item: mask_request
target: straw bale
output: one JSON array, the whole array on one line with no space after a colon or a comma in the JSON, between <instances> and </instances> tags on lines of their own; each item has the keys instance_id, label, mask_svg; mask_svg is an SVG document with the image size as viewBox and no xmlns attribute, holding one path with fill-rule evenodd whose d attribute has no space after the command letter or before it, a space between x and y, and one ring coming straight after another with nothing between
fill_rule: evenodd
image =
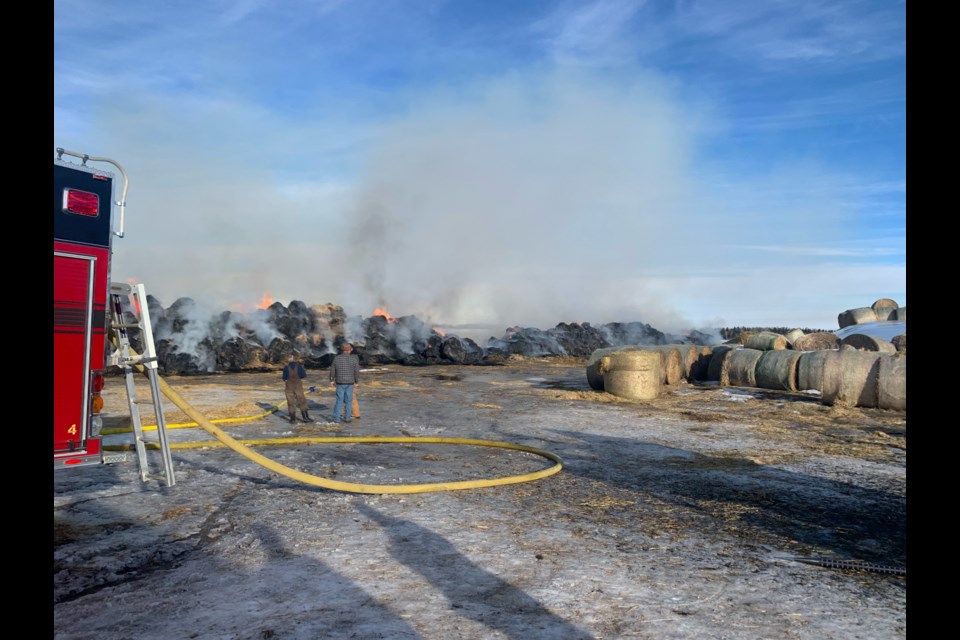
<instances>
[{"instance_id":1,"label":"straw bale","mask_svg":"<svg viewBox=\"0 0 960 640\"><path fill-rule=\"evenodd\" d=\"M699 381L706 380L710 360L713 352L713 348L709 346L701 346L697 351L696 360L691 364L688 376L688 380L693 381Z\"/></svg>"},{"instance_id":2,"label":"straw bale","mask_svg":"<svg viewBox=\"0 0 960 640\"><path fill-rule=\"evenodd\" d=\"M877 307L874 311L878 321L892 321L896 320L898 309L889 307Z\"/></svg>"},{"instance_id":3,"label":"straw bale","mask_svg":"<svg viewBox=\"0 0 960 640\"><path fill-rule=\"evenodd\" d=\"M801 352L797 367L797 389L801 391L815 391L822 392L823 386L822 380L823 376L824 361L828 353L836 352L832 350L819 350L817 351L805 351Z\"/></svg>"},{"instance_id":4,"label":"straw bale","mask_svg":"<svg viewBox=\"0 0 960 640\"><path fill-rule=\"evenodd\" d=\"M848 345L860 350L867 351L874 351L886 353L892 353L896 352L897 348L891 341L871 335L863 334L852 334L841 339L841 346Z\"/></svg>"},{"instance_id":5,"label":"straw bale","mask_svg":"<svg viewBox=\"0 0 960 640\"><path fill-rule=\"evenodd\" d=\"M764 350L745 348L733 351L729 359L728 374L728 386L749 387L756 387L756 366Z\"/></svg>"},{"instance_id":6,"label":"straw bale","mask_svg":"<svg viewBox=\"0 0 960 640\"><path fill-rule=\"evenodd\" d=\"M861 307L847 310L838 315L838 320L839 328L844 328L848 326L878 321L877 312L871 307Z\"/></svg>"},{"instance_id":7,"label":"straw bale","mask_svg":"<svg viewBox=\"0 0 960 640\"><path fill-rule=\"evenodd\" d=\"M662 375L660 371L661 357L659 352L652 350L631 350L604 355L601 359L604 381L604 390L619 397L637 400L649 400L659 396L662 382Z\"/></svg>"},{"instance_id":8,"label":"straw bale","mask_svg":"<svg viewBox=\"0 0 960 640\"><path fill-rule=\"evenodd\" d=\"M603 376L604 372L601 368L601 360L604 356L626 350L637 350L636 346L618 346L598 349L593 351L590 356L586 368L586 373L589 386L595 390L604 390Z\"/></svg>"},{"instance_id":9,"label":"straw bale","mask_svg":"<svg viewBox=\"0 0 960 640\"><path fill-rule=\"evenodd\" d=\"M762 331L750 335L744 342L745 348L760 350L782 350L788 348L788 341L782 334L766 331Z\"/></svg>"},{"instance_id":10,"label":"straw bale","mask_svg":"<svg viewBox=\"0 0 960 640\"><path fill-rule=\"evenodd\" d=\"M729 383L728 372L728 361L729 355L736 349L732 345L716 345L712 349L708 363L705 380L710 381L719 381L721 385L725 385Z\"/></svg>"},{"instance_id":11,"label":"straw bale","mask_svg":"<svg viewBox=\"0 0 960 640\"><path fill-rule=\"evenodd\" d=\"M600 370L605 374L611 371L622 370L649 370L651 362L656 362L658 371L659 366L662 361L659 351L652 349L643 348L620 351L604 356L601 360L601 365ZM649 353L655 353L658 358L653 358Z\"/></svg>"},{"instance_id":12,"label":"straw bale","mask_svg":"<svg viewBox=\"0 0 960 640\"><path fill-rule=\"evenodd\" d=\"M838 349L840 346L840 341L837 335L832 332L812 332L804 335L796 339L793 343L794 350L801 351L815 351L829 349Z\"/></svg>"},{"instance_id":13,"label":"straw bale","mask_svg":"<svg viewBox=\"0 0 960 640\"><path fill-rule=\"evenodd\" d=\"M891 342L896 348L897 352L905 354L906 352L906 333L905 333L892 337Z\"/></svg>"},{"instance_id":14,"label":"straw bale","mask_svg":"<svg viewBox=\"0 0 960 640\"><path fill-rule=\"evenodd\" d=\"M894 353L896 354L881 354L879 362L877 393L877 407L883 409L906 410L906 354Z\"/></svg>"},{"instance_id":15,"label":"straw bale","mask_svg":"<svg viewBox=\"0 0 960 640\"><path fill-rule=\"evenodd\" d=\"M791 350L768 350L763 352L755 367L756 386L761 388L793 391L797 391L797 368L801 353Z\"/></svg>"},{"instance_id":16,"label":"straw bale","mask_svg":"<svg viewBox=\"0 0 960 640\"><path fill-rule=\"evenodd\" d=\"M878 394L877 389L878 383L880 352L862 351L845 344L839 351L828 352L824 360L821 401L826 405L849 407L876 407Z\"/></svg>"},{"instance_id":17,"label":"straw bale","mask_svg":"<svg viewBox=\"0 0 960 640\"><path fill-rule=\"evenodd\" d=\"M607 372L604 376L605 391L618 397L634 400L652 400L659 396L661 385L659 369L646 371L632 370L619 370Z\"/></svg>"},{"instance_id":18,"label":"straw bale","mask_svg":"<svg viewBox=\"0 0 960 640\"><path fill-rule=\"evenodd\" d=\"M887 298L880 298L874 302L871 306L874 309L884 308L895 309L899 308L899 304L895 301L891 299Z\"/></svg>"},{"instance_id":19,"label":"straw bale","mask_svg":"<svg viewBox=\"0 0 960 640\"><path fill-rule=\"evenodd\" d=\"M662 380L663 384L674 386L679 384L684 380L682 358L679 350L676 346L670 345L656 345L645 348L659 353L661 358L661 364L660 364Z\"/></svg>"},{"instance_id":20,"label":"straw bale","mask_svg":"<svg viewBox=\"0 0 960 640\"><path fill-rule=\"evenodd\" d=\"M794 342L799 338L804 335L803 329L796 328L787 332L784 336L787 340L791 348L792 348Z\"/></svg>"},{"instance_id":21,"label":"straw bale","mask_svg":"<svg viewBox=\"0 0 960 640\"><path fill-rule=\"evenodd\" d=\"M672 344L670 345L662 345L665 347L672 347L677 349L680 356L681 374L682 380L691 380L691 374L696 365L701 351L697 345L689 344Z\"/></svg>"}]
</instances>

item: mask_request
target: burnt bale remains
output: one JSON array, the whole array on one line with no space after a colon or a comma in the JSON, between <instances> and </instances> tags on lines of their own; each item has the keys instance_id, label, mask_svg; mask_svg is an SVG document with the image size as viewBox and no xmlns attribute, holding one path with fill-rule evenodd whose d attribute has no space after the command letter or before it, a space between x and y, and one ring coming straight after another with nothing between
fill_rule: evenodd
<instances>
[{"instance_id":1,"label":"burnt bale remains","mask_svg":"<svg viewBox=\"0 0 960 640\"><path fill-rule=\"evenodd\" d=\"M391 317L383 315L347 317L342 307L330 303L310 306L296 299L288 306L278 303L247 313L232 311L214 311L190 298L179 298L167 309L153 296L147 297L161 375L196 375L220 372L261 371L279 369L291 354L297 354L308 369L328 368L341 345L348 341L353 344L363 366L394 364L409 366L444 365L500 365L514 356L537 358L564 356L586 358L596 350L627 345L708 344L706 334L693 333L687 336L671 336L640 322L612 323L594 326L588 323L561 323L550 329L508 327L501 338L491 337L483 347L472 339L443 333L414 316Z\"/></svg>"}]
</instances>

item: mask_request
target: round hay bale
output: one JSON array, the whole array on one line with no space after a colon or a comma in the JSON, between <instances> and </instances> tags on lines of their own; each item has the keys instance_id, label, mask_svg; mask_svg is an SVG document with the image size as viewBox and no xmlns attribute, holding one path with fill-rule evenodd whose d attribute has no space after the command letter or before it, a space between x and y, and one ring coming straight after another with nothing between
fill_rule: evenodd
<instances>
[{"instance_id":1,"label":"round hay bale","mask_svg":"<svg viewBox=\"0 0 960 640\"><path fill-rule=\"evenodd\" d=\"M586 375L588 383L591 389L600 391L604 390L603 383L603 375L598 371L599 361L598 361L587 364L586 369Z\"/></svg>"},{"instance_id":2,"label":"round hay bale","mask_svg":"<svg viewBox=\"0 0 960 640\"><path fill-rule=\"evenodd\" d=\"M696 345L688 344L672 344L670 345L663 345L663 347L671 347L678 350L680 358L681 380L690 380L691 370L695 365L700 352Z\"/></svg>"},{"instance_id":3,"label":"round hay bale","mask_svg":"<svg viewBox=\"0 0 960 640\"><path fill-rule=\"evenodd\" d=\"M636 400L649 400L658 397L662 383L662 375L660 371L661 357L659 352L651 350L636 350L609 354L601 358L605 391L619 397Z\"/></svg>"},{"instance_id":4,"label":"round hay bale","mask_svg":"<svg viewBox=\"0 0 960 640\"><path fill-rule=\"evenodd\" d=\"M890 307L876 307L874 311L878 321L892 321L896 319L898 309Z\"/></svg>"},{"instance_id":5,"label":"round hay bale","mask_svg":"<svg viewBox=\"0 0 960 640\"><path fill-rule=\"evenodd\" d=\"M822 392L823 386L822 382L824 363L827 353L835 353L831 350L820 350L818 351L805 351L800 354L800 358L797 365L797 387L799 391L813 391Z\"/></svg>"},{"instance_id":6,"label":"round hay bale","mask_svg":"<svg viewBox=\"0 0 960 640\"><path fill-rule=\"evenodd\" d=\"M891 342L895 347L898 353L906 354L906 334L904 333L893 337L891 340Z\"/></svg>"},{"instance_id":7,"label":"round hay bale","mask_svg":"<svg viewBox=\"0 0 960 640\"><path fill-rule=\"evenodd\" d=\"M895 311L893 320L899 321L906 322L906 307L900 307Z\"/></svg>"},{"instance_id":8,"label":"round hay bale","mask_svg":"<svg viewBox=\"0 0 960 640\"><path fill-rule=\"evenodd\" d=\"M634 348L616 351L605 356L601 359L603 363L601 367L605 375L608 371L624 370L647 370L651 361L660 362L659 356L659 352L645 347L638 348ZM659 357L654 359L648 354L655 353Z\"/></svg>"},{"instance_id":9,"label":"round hay bale","mask_svg":"<svg viewBox=\"0 0 960 640\"><path fill-rule=\"evenodd\" d=\"M864 334L852 334L841 339L841 346L847 345L860 350L867 351L875 351L885 353L893 353L897 350L895 345L891 341L880 338L876 336Z\"/></svg>"},{"instance_id":10,"label":"round hay bale","mask_svg":"<svg viewBox=\"0 0 960 640\"><path fill-rule=\"evenodd\" d=\"M837 335L832 332L815 332L806 334L794 340L793 345L794 350L802 351L834 350L840 348L840 341Z\"/></svg>"},{"instance_id":11,"label":"round hay bale","mask_svg":"<svg viewBox=\"0 0 960 640\"><path fill-rule=\"evenodd\" d=\"M881 352L861 351L850 346L842 346L838 351L828 352L824 360L822 379L822 394L821 399L824 404L832 406L857 407L876 407L878 394L877 390Z\"/></svg>"},{"instance_id":12,"label":"round hay bale","mask_svg":"<svg viewBox=\"0 0 960 640\"><path fill-rule=\"evenodd\" d=\"M745 348L736 350L730 355L728 369L728 382L723 386L750 387L756 387L756 364L765 351L754 349ZM722 380L720 384L724 384Z\"/></svg>"},{"instance_id":13,"label":"round hay bale","mask_svg":"<svg viewBox=\"0 0 960 640\"><path fill-rule=\"evenodd\" d=\"M906 410L906 355L899 354L881 354L879 362L877 393L877 407L883 409Z\"/></svg>"},{"instance_id":14,"label":"round hay bale","mask_svg":"<svg viewBox=\"0 0 960 640\"><path fill-rule=\"evenodd\" d=\"M749 349L764 350L782 350L788 348L788 341L784 335L773 332L765 331L761 331L748 336L744 342L744 346Z\"/></svg>"},{"instance_id":15,"label":"round hay bale","mask_svg":"<svg viewBox=\"0 0 960 640\"><path fill-rule=\"evenodd\" d=\"M707 372L713 349L709 346L701 346L697 351L696 360L691 364L687 379L691 381L702 381L707 379Z\"/></svg>"},{"instance_id":16,"label":"round hay bale","mask_svg":"<svg viewBox=\"0 0 960 640\"><path fill-rule=\"evenodd\" d=\"M708 381L719 381L723 384L722 379L728 379L727 376L728 365L727 360L730 354L736 348L730 345L724 344L722 345L717 345L713 347L707 365L706 377L704 379Z\"/></svg>"},{"instance_id":17,"label":"round hay bale","mask_svg":"<svg viewBox=\"0 0 960 640\"><path fill-rule=\"evenodd\" d=\"M761 388L793 391L797 391L797 368L801 353L791 350L769 350L763 352L755 367L756 386Z\"/></svg>"},{"instance_id":18,"label":"round hay bale","mask_svg":"<svg viewBox=\"0 0 960 640\"><path fill-rule=\"evenodd\" d=\"M864 307L847 310L838 315L838 320L839 328L844 328L848 326L870 322L874 322L878 321L876 311L870 307Z\"/></svg>"},{"instance_id":19,"label":"round hay bale","mask_svg":"<svg viewBox=\"0 0 960 640\"><path fill-rule=\"evenodd\" d=\"M638 348L633 346L618 346L598 349L593 351L588 359L586 369L586 373L589 386L595 390L604 390L603 372L600 368L600 361L604 356L621 351L634 349Z\"/></svg>"},{"instance_id":20,"label":"round hay bale","mask_svg":"<svg viewBox=\"0 0 960 640\"><path fill-rule=\"evenodd\" d=\"M800 329L796 328L787 332L784 336L787 340L790 348L792 348L795 341L804 335L804 332Z\"/></svg>"},{"instance_id":21,"label":"round hay bale","mask_svg":"<svg viewBox=\"0 0 960 640\"><path fill-rule=\"evenodd\" d=\"M895 309L899 308L899 304L895 301L891 299L887 298L880 298L874 302L870 307L874 309L884 308Z\"/></svg>"},{"instance_id":22,"label":"round hay bale","mask_svg":"<svg viewBox=\"0 0 960 640\"><path fill-rule=\"evenodd\" d=\"M669 345L654 345L644 349L655 351L660 354L661 360L660 368L663 384L674 386L680 383L684 378L682 360L679 349L675 346Z\"/></svg>"},{"instance_id":23,"label":"round hay bale","mask_svg":"<svg viewBox=\"0 0 960 640\"><path fill-rule=\"evenodd\" d=\"M605 391L621 398L633 400L652 400L658 397L661 385L659 369L655 371L635 371L623 370L607 372L604 377Z\"/></svg>"}]
</instances>

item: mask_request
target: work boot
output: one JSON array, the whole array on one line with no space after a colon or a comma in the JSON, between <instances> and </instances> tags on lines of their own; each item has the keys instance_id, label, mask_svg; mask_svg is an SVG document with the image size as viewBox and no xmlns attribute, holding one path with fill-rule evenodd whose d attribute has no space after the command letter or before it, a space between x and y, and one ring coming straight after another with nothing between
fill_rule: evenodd
<instances>
[{"instance_id":1,"label":"work boot","mask_svg":"<svg viewBox=\"0 0 960 640\"><path fill-rule=\"evenodd\" d=\"M289 420L291 424L296 424L296 419L295 415L291 413L289 416Z\"/></svg>"},{"instance_id":2,"label":"work boot","mask_svg":"<svg viewBox=\"0 0 960 640\"><path fill-rule=\"evenodd\" d=\"M309 415L308 411L304 410L301 412L304 420L308 424L313 422L313 421Z\"/></svg>"}]
</instances>

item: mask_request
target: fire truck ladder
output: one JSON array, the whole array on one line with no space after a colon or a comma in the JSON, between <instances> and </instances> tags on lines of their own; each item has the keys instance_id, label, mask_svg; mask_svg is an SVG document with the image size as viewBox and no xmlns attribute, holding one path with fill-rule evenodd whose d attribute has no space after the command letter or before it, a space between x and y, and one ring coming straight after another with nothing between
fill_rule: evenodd
<instances>
[{"instance_id":1,"label":"fire truck ladder","mask_svg":"<svg viewBox=\"0 0 960 640\"><path fill-rule=\"evenodd\" d=\"M165 480L167 486L173 486L175 482L158 379L158 365L147 301L143 284L110 283L111 307L111 333L116 349L110 356L110 364L122 368L124 372L130 413L142 480L155 479ZM157 440L145 438L141 419L134 378L134 371L139 365L149 380L154 410L157 422L156 428ZM151 474L146 453L147 445L157 444L161 452L162 475ZM138 329L143 346L143 354L138 354L131 349L128 329ZM127 299L137 322L127 323L123 312L123 298Z\"/></svg>"}]
</instances>

